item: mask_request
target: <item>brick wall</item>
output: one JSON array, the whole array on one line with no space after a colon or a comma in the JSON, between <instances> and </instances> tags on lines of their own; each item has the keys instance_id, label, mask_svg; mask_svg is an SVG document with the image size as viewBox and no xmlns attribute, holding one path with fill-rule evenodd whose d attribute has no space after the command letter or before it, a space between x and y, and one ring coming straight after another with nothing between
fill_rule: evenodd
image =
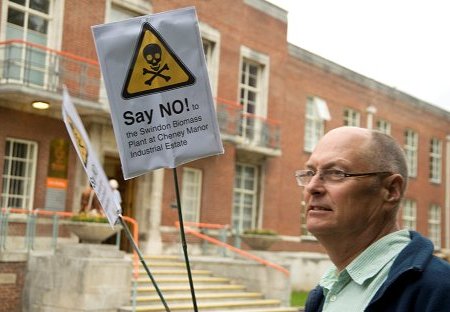
<instances>
[{"instance_id":1,"label":"brick wall","mask_svg":"<svg viewBox=\"0 0 450 312\"><path fill-rule=\"evenodd\" d=\"M62 120L37 115L4 108L0 106L0 164L4 164L5 144L6 138L22 139L37 142L38 148L36 175L34 197L33 209L42 209L45 205L46 189L47 191L46 181L48 169L50 150L50 144L53 139L64 138L62 139L70 140ZM71 203L73 194L73 185L71 185L73 178L76 161L75 157L77 157L73 148L72 144L70 144L68 179L69 182L66 197L66 207L71 207ZM0 168L0 175L3 175L3 165ZM0 179L0 188L3 183Z\"/></svg>"},{"instance_id":2,"label":"brick wall","mask_svg":"<svg viewBox=\"0 0 450 312\"><path fill-rule=\"evenodd\" d=\"M18 312L22 311L22 292L24 285L26 265L26 262L0 262L0 312Z\"/></svg>"}]
</instances>

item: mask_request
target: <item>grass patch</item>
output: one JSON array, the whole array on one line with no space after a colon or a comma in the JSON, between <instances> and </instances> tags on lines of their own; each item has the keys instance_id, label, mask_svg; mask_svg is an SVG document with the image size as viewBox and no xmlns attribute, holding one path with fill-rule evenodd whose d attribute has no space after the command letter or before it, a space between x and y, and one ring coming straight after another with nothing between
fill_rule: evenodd
<instances>
[{"instance_id":1,"label":"grass patch","mask_svg":"<svg viewBox=\"0 0 450 312\"><path fill-rule=\"evenodd\" d=\"M301 307L305 306L306 301L308 294L308 292L302 291L292 291L291 296L291 306L294 307Z\"/></svg>"}]
</instances>

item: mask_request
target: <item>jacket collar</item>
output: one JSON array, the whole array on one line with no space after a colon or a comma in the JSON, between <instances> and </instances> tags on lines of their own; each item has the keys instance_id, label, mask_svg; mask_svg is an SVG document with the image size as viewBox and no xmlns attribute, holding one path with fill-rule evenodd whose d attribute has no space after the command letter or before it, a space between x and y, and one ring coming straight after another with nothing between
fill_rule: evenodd
<instances>
[{"instance_id":1,"label":"jacket collar","mask_svg":"<svg viewBox=\"0 0 450 312\"><path fill-rule=\"evenodd\" d=\"M374 302L383 296L384 292L391 286L398 277L404 274L421 274L432 258L434 248L431 241L415 231L410 231L411 242L399 253L392 266L386 281L377 292L371 301Z\"/></svg>"},{"instance_id":2,"label":"jacket collar","mask_svg":"<svg viewBox=\"0 0 450 312\"><path fill-rule=\"evenodd\" d=\"M400 275L407 274L421 274L431 259L433 254L433 245L431 241L414 231L410 231L411 242L399 253L392 266L386 281L377 292L369 304L369 306L383 296L384 292L389 288ZM321 311L324 300L323 291L322 287L318 286L313 290L311 292L305 306L305 311Z\"/></svg>"}]
</instances>

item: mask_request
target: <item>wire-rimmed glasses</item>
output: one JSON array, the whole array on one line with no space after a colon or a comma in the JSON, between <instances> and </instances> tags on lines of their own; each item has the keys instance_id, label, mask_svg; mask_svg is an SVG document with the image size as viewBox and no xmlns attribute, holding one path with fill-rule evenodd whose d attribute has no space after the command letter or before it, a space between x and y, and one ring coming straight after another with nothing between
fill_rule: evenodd
<instances>
[{"instance_id":1,"label":"wire-rimmed glasses","mask_svg":"<svg viewBox=\"0 0 450 312\"><path fill-rule=\"evenodd\" d=\"M387 171L370 172L362 173L348 173L338 169L328 169L317 171L311 170L305 169L307 170L296 170L295 175L296 179L299 186L305 186L309 184L313 177L317 174L319 174L319 178L324 182L338 182L343 180L349 177L361 177L383 175L391 175L394 173Z\"/></svg>"}]
</instances>

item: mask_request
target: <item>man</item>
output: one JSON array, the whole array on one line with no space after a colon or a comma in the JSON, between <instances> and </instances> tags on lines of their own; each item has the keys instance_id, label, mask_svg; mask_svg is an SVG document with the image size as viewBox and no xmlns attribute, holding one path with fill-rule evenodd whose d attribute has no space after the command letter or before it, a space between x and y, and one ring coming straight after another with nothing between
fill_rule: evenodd
<instances>
[{"instance_id":1,"label":"man","mask_svg":"<svg viewBox=\"0 0 450 312\"><path fill-rule=\"evenodd\" d=\"M91 186L89 185L83 192L81 196L80 208L79 213L84 213L90 215L102 215L103 217L103 210L95 192Z\"/></svg>"},{"instance_id":2,"label":"man","mask_svg":"<svg viewBox=\"0 0 450 312\"><path fill-rule=\"evenodd\" d=\"M365 311L390 311L405 312L450 311L450 265L433 255L433 245L429 240L414 231L400 230L397 220L397 214L407 183L407 166L402 148L389 136L379 132L355 127L341 127L328 132L317 145L306 164L306 169L297 171L296 176L299 185L303 186L307 217L306 222L307 228L325 248L334 266L322 278L318 286L309 295L305 308L305 312L326 311L350 312Z\"/></svg>"}]
</instances>

